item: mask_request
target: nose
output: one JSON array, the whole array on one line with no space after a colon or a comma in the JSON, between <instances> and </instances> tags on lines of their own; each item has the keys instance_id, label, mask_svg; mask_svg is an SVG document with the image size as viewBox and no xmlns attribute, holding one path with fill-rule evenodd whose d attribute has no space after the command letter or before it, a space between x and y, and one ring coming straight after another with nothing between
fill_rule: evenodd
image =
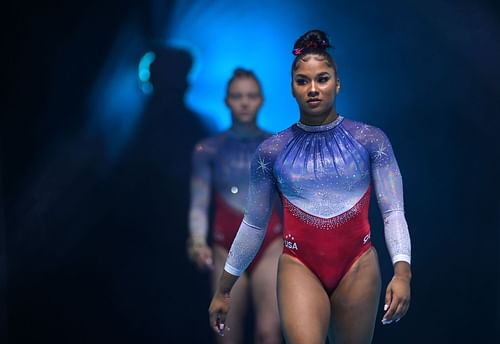
<instances>
[{"instance_id":1,"label":"nose","mask_svg":"<svg viewBox=\"0 0 500 344\"><path fill-rule=\"evenodd\" d=\"M241 106L245 108L247 107L249 102L248 101L247 97L243 97L241 101Z\"/></svg>"},{"instance_id":2,"label":"nose","mask_svg":"<svg viewBox=\"0 0 500 344\"><path fill-rule=\"evenodd\" d=\"M310 84L311 86L307 94L309 98L310 97L315 97L319 95L319 93L317 89L316 83L314 81Z\"/></svg>"}]
</instances>

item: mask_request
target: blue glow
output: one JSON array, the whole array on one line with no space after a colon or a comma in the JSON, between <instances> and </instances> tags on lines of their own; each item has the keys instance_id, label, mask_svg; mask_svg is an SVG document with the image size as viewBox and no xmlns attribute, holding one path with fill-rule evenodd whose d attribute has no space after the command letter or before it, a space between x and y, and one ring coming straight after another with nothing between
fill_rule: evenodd
<instances>
[{"instance_id":1,"label":"blue glow","mask_svg":"<svg viewBox=\"0 0 500 344\"><path fill-rule=\"evenodd\" d=\"M141 59L138 66L138 73L139 79L140 81L145 83L149 82L150 76L150 66L154 61L157 55L153 52L148 52L144 54L144 55Z\"/></svg>"},{"instance_id":2,"label":"blue glow","mask_svg":"<svg viewBox=\"0 0 500 344\"><path fill-rule=\"evenodd\" d=\"M150 81L151 74L150 69L151 64L155 61L156 57L155 53L150 51L144 54L139 63L138 68L138 77L140 85L139 86L143 93L148 95L153 93L153 86Z\"/></svg>"},{"instance_id":3,"label":"blue glow","mask_svg":"<svg viewBox=\"0 0 500 344\"><path fill-rule=\"evenodd\" d=\"M295 99L291 96L290 81L290 66L293 59L291 52L293 43L297 37L308 29L317 28L333 33L332 24L336 19L337 14L331 10L328 16L321 18L317 14L327 10L329 6L315 3L314 7L302 1L290 1L286 2L257 0L250 2L232 2L229 7L226 1L177 1L170 20L171 24L166 33L167 43L172 46L188 49L194 55L195 65L189 78L190 88L185 98L186 105L203 117L216 124L215 130L221 130L230 126L230 114L224 103L224 94L227 81L236 67L240 66L254 70L262 82L265 99L259 118L259 125L273 133L286 128L299 119L299 114Z\"/></svg>"},{"instance_id":4,"label":"blue glow","mask_svg":"<svg viewBox=\"0 0 500 344\"><path fill-rule=\"evenodd\" d=\"M103 67L90 95L89 102L89 108L91 116L87 130L92 135L98 135L103 137L106 145L108 155L112 160L118 157L123 147L133 133L136 125L144 108L147 99L138 86L138 77L137 60L138 52L143 49L140 37L136 35L133 27L126 27L116 41L106 62ZM141 62L143 67L147 69L154 55L148 54Z\"/></svg>"},{"instance_id":5,"label":"blue glow","mask_svg":"<svg viewBox=\"0 0 500 344\"><path fill-rule=\"evenodd\" d=\"M139 80L143 82L147 82L149 80L150 76L151 75L149 70L147 70L141 69L143 70L139 70L138 76L139 74Z\"/></svg>"},{"instance_id":6,"label":"blue glow","mask_svg":"<svg viewBox=\"0 0 500 344\"><path fill-rule=\"evenodd\" d=\"M145 82L140 85L141 90L146 94L149 95L153 93L153 85L149 82Z\"/></svg>"}]
</instances>

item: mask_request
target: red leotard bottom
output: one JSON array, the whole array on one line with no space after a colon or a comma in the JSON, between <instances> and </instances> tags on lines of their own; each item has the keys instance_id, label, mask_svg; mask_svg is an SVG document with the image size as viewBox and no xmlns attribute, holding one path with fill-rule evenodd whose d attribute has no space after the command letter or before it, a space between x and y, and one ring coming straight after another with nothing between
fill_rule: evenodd
<instances>
[{"instance_id":1,"label":"red leotard bottom","mask_svg":"<svg viewBox=\"0 0 500 344\"><path fill-rule=\"evenodd\" d=\"M244 214L230 206L219 194L215 194L215 199L216 205L213 223L213 242L229 251L243 218ZM281 236L282 228L277 206L275 206L271 214L264 240L260 249L255 258L246 271L250 274L257 265L262 255L270 244L277 238Z\"/></svg>"},{"instance_id":2,"label":"red leotard bottom","mask_svg":"<svg viewBox=\"0 0 500 344\"><path fill-rule=\"evenodd\" d=\"M370 234L370 226L368 220L368 215L371 187L370 187L357 204L347 211L337 216L327 219L320 218L307 213L298 208L281 195L284 211L284 228L283 232L284 244L283 253L298 259L318 277L327 293L331 295L343 277L355 261L371 247Z\"/></svg>"}]
</instances>

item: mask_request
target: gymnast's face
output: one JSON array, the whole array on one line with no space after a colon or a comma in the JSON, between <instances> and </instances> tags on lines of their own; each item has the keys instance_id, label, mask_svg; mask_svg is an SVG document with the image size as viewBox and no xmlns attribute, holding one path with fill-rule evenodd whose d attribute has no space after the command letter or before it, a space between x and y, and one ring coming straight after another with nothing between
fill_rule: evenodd
<instances>
[{"instance_id":1,"label":"gymnast's face","mask_svg":"<svg viewBox=\"0 0 500 344\"><path fill-rule=\"evenodd\" d=\"M260 88L256 81L250 77L235 78L229 88L225 101L231 112L233 119L243 123L252 123L256 121L257 114L262 104L263 100Z\"/></svg>"},{"instance_id":2,"label":"gymnast's face","mask_svg":"<svg viewBox=\"0 0 500 344\"><path fill-rule=\"evenodd\" d=\"M320 55L314 54L308 54L298 61L292 74L292 93L298 104L301 112L301 116L313 118L314 117L327 115L336 110L336 97L340 88L340 83L336 76L336 72L327 59Z\"/></svg>"}]
</instances>

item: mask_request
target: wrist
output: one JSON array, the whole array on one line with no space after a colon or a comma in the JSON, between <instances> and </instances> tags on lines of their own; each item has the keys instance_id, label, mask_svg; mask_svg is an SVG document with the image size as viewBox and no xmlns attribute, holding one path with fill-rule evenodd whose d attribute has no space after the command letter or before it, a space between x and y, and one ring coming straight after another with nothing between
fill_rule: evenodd
<instances>
[{"instance_id":1,"label":"wrist","mask_svg":"<svg viewBox=\"0 0 500 344\"><path fill-rule=\"evenodd\" d=\"M193 235L192 233L188 239L188 244L191 246L205 246L207 245L205 236L199 235Z\"/></svg>"},{"instance_id":2,"label":"wrist","mask_svg":"<svg viewBox=\"0 0 500 344\"><path fill-rule=\"evenodd\" d=\"M191 236L187 238L186 246L187 252L190 259L196 262L198 259L201 252L203 252L203 248L207 247L206 241L205 241L204 237L196 236Z\"/></svg>"},{"instance_id":3,"label":"wrist","mask_svg":"<svg viewBox=\"0 0 500 344\"><path fill-rule=\"evenodd\" d=\"M219 296L225 298L229 298L230 296L230 291L232 290L225 288L219 288L218 291Z\"/></svg>"},{"instance_id":4,"label":"wrist","mask_svg":"<svg viewBox=\"0 0 500 344\"><path fill-rule=\"evenodd\" d=\"M220 275L219 284L217 290L219 294L223 296L228 298L230 297L230 293L234 285L239 277L231 274L229 273L225 270L223 270L221 277Z\"/></svg>"},{"instance_id":5,"label":"wrist","mask_svg":"<svg viewBox=\"0 0 500 344\"><path fill-rule=\"evenodd\" d=\"M392 279L393 280L397 280L405 282L409 284L411 283L411 277L405 276L394 275Z\"/></svg>"},{"instance_id":6,"label":"wrist","mask_svg":"<svg viewBox=\"0 0 500 344\"><path fill-rule=\"evenodd\" d=\"M410 266L407 262L401 261L395 263L394 268L394 278L406 280L406 281L410 282L412 278L412 274Z\"/></svg>"}]
</instances>

